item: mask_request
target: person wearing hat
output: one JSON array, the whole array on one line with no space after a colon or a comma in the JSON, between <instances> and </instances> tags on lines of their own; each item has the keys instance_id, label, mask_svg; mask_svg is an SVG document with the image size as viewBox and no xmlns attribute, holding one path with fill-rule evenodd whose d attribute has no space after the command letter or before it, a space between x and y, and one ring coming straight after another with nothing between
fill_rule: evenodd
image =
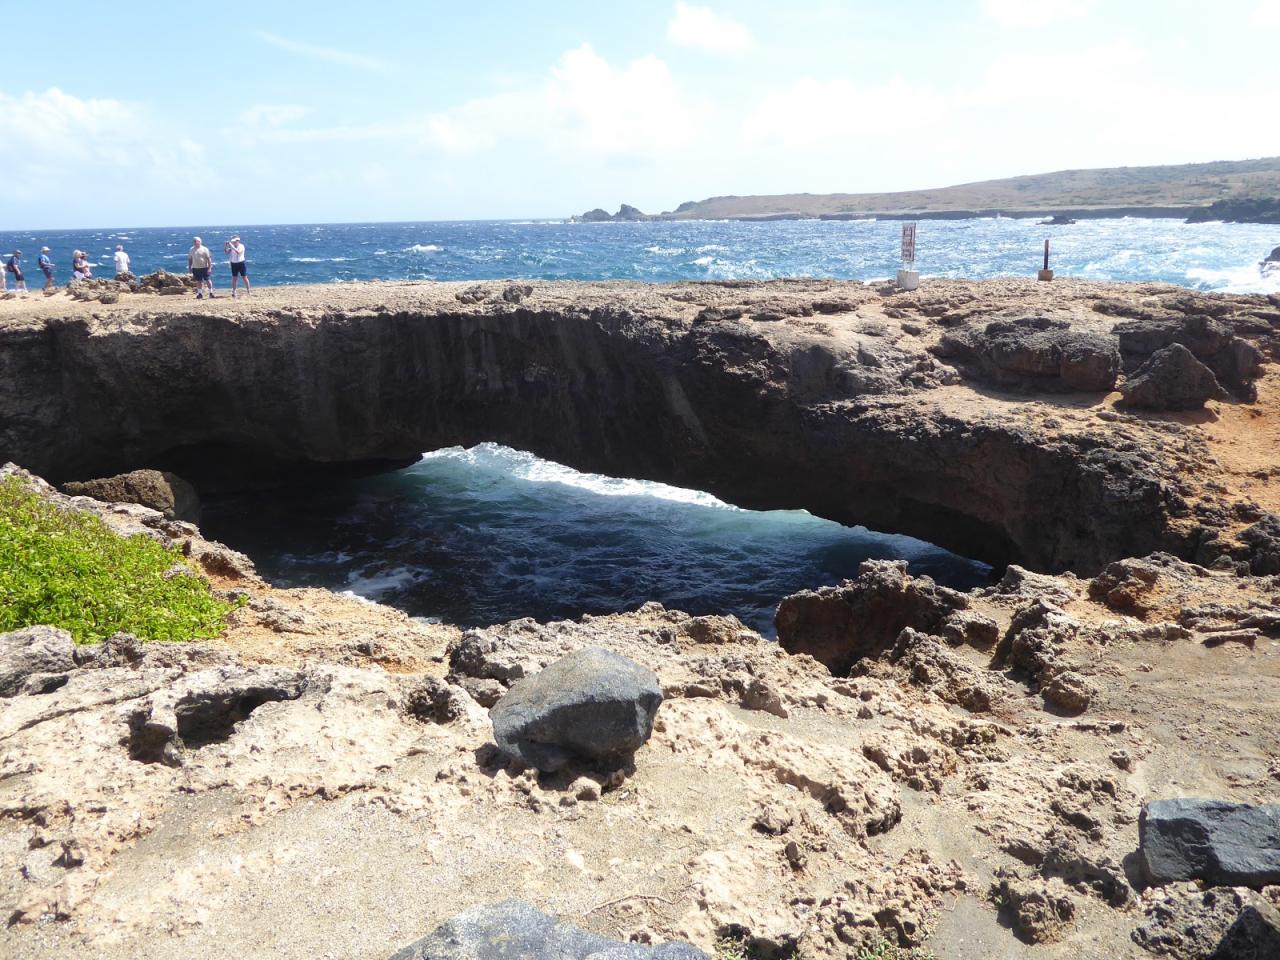
<instances>
[{"instance_id":1,"label":"person wearing hat","mask_svg":"<svg viewBox=\"0 0 1280 960\"><path fill-rule=\"evenodd\" d=\"M5 272L14 276L16 292L27 293L25 279L21 269L21 258L22 254L21 250L14 250L7 259L5 265Z\"/></svg>"},{"instance_id":2,"label":"person wearing hat","mask_svg":"<svg viewBox=\"0 0 1280 960\"><path fill-rule=\"evenodd\" d=\"M39 268L45 277L44 291L48 293L56 288L53 271L53 264L50 254L50 248L44 245L37 260Z\"/></svg>"},{"instance_id":3,"label":"person wearing hat","mask_svg":"<svg viewBox=\"0 0 1280 960\"><path fill-rule=\"evenodd\" d=\"M115 271L116 275L130 273L130 259L123 246L118 244L113 255Z\"/></svg>"},{"instance_id":4,"label":"person wearing hat","mask_svg":"<svg viewBox=\"0 0 1280 960\"><path fill-rule=\"evenodd\" d=\"M243 279L246 295L250 294L250 286L247 269L245 246L238 235L233 235L224 245L224 251L229 257L232 282L232 297L236 298L238 280Z\"/></svg>"}]
</instances>

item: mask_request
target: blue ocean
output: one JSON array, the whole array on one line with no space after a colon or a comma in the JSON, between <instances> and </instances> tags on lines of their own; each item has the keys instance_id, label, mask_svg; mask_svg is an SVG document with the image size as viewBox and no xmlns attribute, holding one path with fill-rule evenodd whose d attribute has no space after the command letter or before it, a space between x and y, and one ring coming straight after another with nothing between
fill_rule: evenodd
<instances>
[{"instance_id":1,"label":"blue ocean","mask_svg":"<svg viewBox=\"0 0 1280 960\"><path fill-rule=\"evenodd\" d=\"M542 620L629 609L651 599L694 613L732 613L768 635L776 602L790 592L850 578L865 558L906 558L914 571L959 588L986 582L992 570L917 540L833 524L800 511L755 512L739 509L703 493L635 480L586 475L509 448L485 444L475 448L428 452L415 466L376 477L322 480L289 490L216 498L205 504L204 532L250 554L267 577L281 586L320 585L391 604L417 617L474 626L531 615ZM65 281L72 249L84 249L106 271L117 242L128 249L136 272L183 269L191 235L198 232L217 254L233 231L245 240L254 284L345 283L381 279L468 280L503 278L664 281L814 276L866 280L888 277L897 267L899 222L780 221L647 223L484 222L208 227L0 233L0 248L21 247L29 257L48 244ZM1035 274L1047 236L1057 274L1104 280L1163 281L1203 290L1279 292L1280 274L1263 275L1257 263L1280 242L1280 227L1138 219L1096 220L1062 227L998 218L961 221L926 221L919 224L917 265L924 276L980 278Z\"/></svg>"},{"instance_id":2,"label":"blue ocean","mask_svg":"<svg viewBox=\"0 0 1280 960\"><path fill-rule=\"evenodd\" d=\"M890 221L691 221L646 223L466 222L263 226L225 226L0 233L0 252L22 248L32 270L40 246L50 246L62 282L70 276L71 253L81 248L106 272L117 243L127 247L135 272L184 271L192 234L199 234L219 257L223 241L238 232L246 244L253 283L265 285L362 281L376 279L467 280L509 278L648 281L751 279L804 276L870 280L891 276L896 269L901 223ZM924 221L919 224L917 267L924 276L979 278L1033 274L1039 266L1044 238L1051 240L1052 266L1059 275L1103 280L1162 281L1199 289L1235 292L1278 292L1280 274L1264 278L1257 263L1280 243L1280 227L1222 223L1188 224L1168 219L1081 220L1077 225L1048 228L1031 219L991 218L953 221ZM225 266L214 279L228 282Z\"/></svg>"}]
</instances>

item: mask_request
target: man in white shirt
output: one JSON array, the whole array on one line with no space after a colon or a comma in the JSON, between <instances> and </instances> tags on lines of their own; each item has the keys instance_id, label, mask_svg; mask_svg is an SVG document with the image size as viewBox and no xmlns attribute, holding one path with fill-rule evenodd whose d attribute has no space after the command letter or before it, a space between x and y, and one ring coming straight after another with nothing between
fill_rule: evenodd
<instances>
[{"instance_id":1,"label":"man in white shirt","mask_svg":"<svg viewBox=\"0 0 1280 960\"><path fill-rule=\"evenodd\" d=\"M130 273L130 260L129 256L124 250L123 245L117 245L115 252L113 256L116 275Z\"/></svg>"},{"instance_id":2,"label":"man in white shirt","mask_svg":"<svg viewBox=\"0 0 1280 960\"><path fill-rule=\"evenodd\" d=\"M207 286L210 299L214 298L211 276L212 256L208 248L204 246L201 237L195 236L188 254L188 265L197 288L196 299L203 299L203 291Z\"/></svg>"},{"instance_id":3,"label":"man in white shirt","mask_svg":"<svg viewBox=\"0 0 1280 960\"><path fill-rule=\"evenodd\" d=\"M232 295L234 299L237 295L237 284L239 280L243 279L246 295L250 294L250 286L247 269L245 246L238 235L233 235L230 240L224 243L224 252L228 255L231 273Z\"/></svg>"}]
</instances>

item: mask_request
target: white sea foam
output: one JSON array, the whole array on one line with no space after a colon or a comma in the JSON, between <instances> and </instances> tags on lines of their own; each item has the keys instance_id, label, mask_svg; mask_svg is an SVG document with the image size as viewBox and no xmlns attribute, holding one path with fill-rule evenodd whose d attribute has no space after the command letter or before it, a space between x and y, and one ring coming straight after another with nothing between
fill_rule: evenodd
<instances>
[{"instance_id":1,"label":"white sea foam","mask_svg":"<svg viewBox=\"0 0 1280 960\"><path fill-rule=\"evenodd\" d=\"M705 492L676 487L657 482L584 473L551 461L544 460L530 453L487 442L470 448L452 447L423 454L422 461L453 460L490 469L534 483L552 483L576 488L604 496L645 497L733 511L740 510Z\"/></svg>"},{"instance_id":2,"label":"white sea foam","mask_svg":"<svg viewBox=\"0 0 1280 960\"><path fill-rule=\"evenodd\" d=\"M1192 268L1186 271L1186 277L1196 287L1231 293L1260 293L1267 294L1280 293L1280 270L1270 270L1264 273L1258 264L1224 269Z\"/></svg>"},{"instance_id":3,"label":"white sea foam","mask_svg":"<svg viewBox=\"0 0 1280 960\"><path fill-rule=\"evenodd\" d=\"M301 263L341 262L353 261L356 258L348 257L331 257L327 258L315 257L289 257L290 262Z\"/></svg>"},{"instance_id":4,"label":"white sea foam","mask_svg":"<svg viewBox=\"0 0 1280 960\"><path fill-rule=\"evenodd\" d=\"M683 252L684 248L678 247L667 247L654 245L645 248L646 252L656 255L667 256L677 255Z\"/></svg>"},{"instance_id":5,"label":"white sea foam","mask_svg":"<svg viewBox=\"0 0 1280 960\"><path fill-rule=\"evenodd\" d=\"M705 266L710 266L715 260L715 258L709 255L699 257L692 261L694 265Z\"/></svg>"},{"instance_id":6,"label":"white sea foam","mask_svg":"<svg viewBox=\"0 0 1280 960\"><path fill-rule=\"evenodd\" d=\"M434 244L414 244L404 248L402 252L420 253L429 253L440 252L443 248Z\"/></svg>"}]
</instances>

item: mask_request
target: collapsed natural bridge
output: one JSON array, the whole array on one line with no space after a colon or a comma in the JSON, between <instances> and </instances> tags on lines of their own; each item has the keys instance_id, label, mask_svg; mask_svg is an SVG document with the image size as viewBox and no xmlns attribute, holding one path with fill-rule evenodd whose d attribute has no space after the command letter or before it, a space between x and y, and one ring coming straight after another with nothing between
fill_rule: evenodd
<instances>
[{"instance_id":1,"label":"collapsed natural bridge","mask_svg":"<svg viewBox=\"0 0 1280 960\"><path fill-rule=\"evenodd\" d=\"M910 534L993 563L1093 573L1112 560L1162 550L1207 561L1260 512L1197 480L1211 452L1196 422L1207 413L1129 415L1111 390L1169 343L1183 343L1216 377L1224 411L1247 404L1280 322L1280 298L1201 296L1171 287L1017 281L934 282L915 294L827 280L648 286L620 283L381 284L269 289L246 301L135 297L111 305L40 301L0 317L0 462L11 460L55 481L92 478L144 466L172 468L205 489L249 486L332 465L366 468L408 461L427 449L495 440L580 469L700 488L746 508L800 508L845 523Z\"/></svg>"}]
</instances>

